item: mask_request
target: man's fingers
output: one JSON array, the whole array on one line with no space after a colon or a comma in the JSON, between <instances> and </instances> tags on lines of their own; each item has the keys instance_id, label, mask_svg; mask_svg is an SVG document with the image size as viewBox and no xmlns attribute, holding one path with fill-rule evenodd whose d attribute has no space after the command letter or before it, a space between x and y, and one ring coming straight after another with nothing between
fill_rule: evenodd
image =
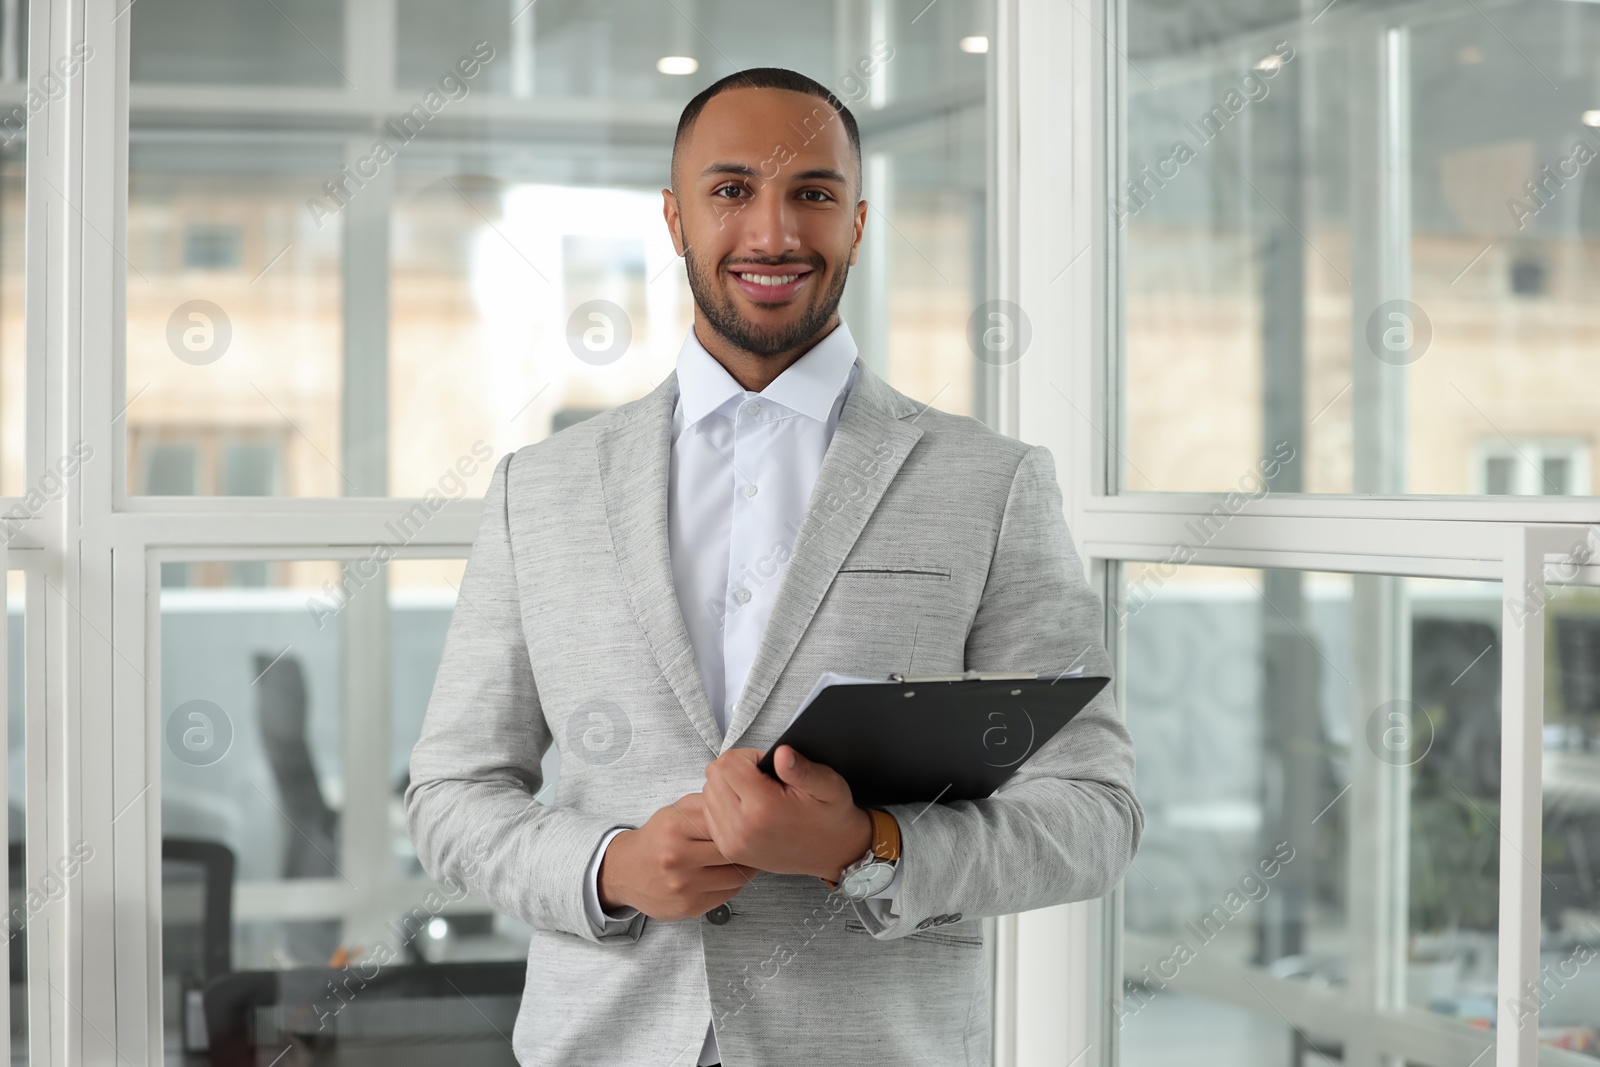
<instances>
[{"instance_id":1,"label":"man's fingers","mask_svg":"<svg viewBox=\"0 0 1600 1067\"><path fill-rule=\"evenodd\" d=\"M675 814L674 822L678 825L678 829L687 837L698 840L710 840L711 825L707 813L704 796L700 793L693 793L680 798L669 806Z\"/></svg>"},{"instance_id":2,"label":"man's fingers","mask_svg":"<svg viewBox=\"0 0 1600 1067\"><path fill-rule=\"evenodd\" d=\"M726 785L733 795L742 800L761 795L765 791L780 790L782 786L758 768L757 764L762 754L754 749L731 750L719 759L716 772L708 775L708 786L714 781Z\"/></svg>"},{"instance_id":3,"label":"man's fingers","mask_svg":"<svg viewBox=\"0 0 1600 1067\"><path fill-rule=\"evenodd\" d=\"M738 795L732 788L726 778L720 775L715 775L708 778L703 788L702 797L704 802L702 808L708 810L717 804L728 803L737 803Z\"/></svg>"},{"instance_id":4,"label":"man's fingers","mask_svg":"<svg viewBox=\"0 0 1600 1067\"><path fill-rule=\"evenodd\" d=\"M685 840L679 854L682 858L682 866L710 869L728 866L728 860L711 840Z\"/></svg>"},{"instance_id":5,"label":"man's fingers","mask_svg":"<svg viewBox=\"0 0 1600 1067\"><path fill-rule=\"evenodd\" d=\"M781 745L774 755L774 767L783 783L813 795L825 795L833 773L830 768L812 762L788 745Z\"/></svg>"},{"instance_id":6,"label":"man's fingers","mask_svg":"<svg viewBox=\"0 0 1600 1067\"><path fill-rule=\"evenodd\" d=\"M737 864L724 863L717 866L707 868L706 873L711 885L720 889L729 889L740 888L750 883L759 872L759 869Z\"/></svg>"},{"instance_id":7,"label":"man's fingers","mask_svg":"<svg viewBox=\"0 0 1600 1067\"><path fill-rule=\"evenodd\" d=\"M744 765L755 766L760 760L763 754L760 750L749 748L729 750L706 765L708 772L715 768L726 768L736 765Z\"/></svg>"}]
</instances>

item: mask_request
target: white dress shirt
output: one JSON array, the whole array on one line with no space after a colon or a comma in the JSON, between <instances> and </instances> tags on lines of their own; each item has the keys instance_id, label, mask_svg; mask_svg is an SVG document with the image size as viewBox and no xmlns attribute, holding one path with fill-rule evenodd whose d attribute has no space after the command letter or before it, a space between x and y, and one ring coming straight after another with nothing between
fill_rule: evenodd
<instances>
[{"instance_id":1,"label":"white dress shirt","mask_svg":"<svg viewBox=\"0 0 1600 1067\"><path fill-rule=\"evenodd\" d=\"M756 654L820 468L855 376L856 344L842 319L839 325L758 394L745 390L689 331L676 362L679 393L673 416L668 501L669 549L675 589L709 702L721 730L725 732ZM602 935L622 929L639 913L631 907L607 914L600 906L597 884L600 862L610 841L627 827L618 827L602 839L588 867L584 895L589 919ZM892 883L867 903L887 922L897 917L891 909L900 884L898 867ZM710 1022L698 1064L707 1065L720 1061Z\"/></svg>"}]
</instances>

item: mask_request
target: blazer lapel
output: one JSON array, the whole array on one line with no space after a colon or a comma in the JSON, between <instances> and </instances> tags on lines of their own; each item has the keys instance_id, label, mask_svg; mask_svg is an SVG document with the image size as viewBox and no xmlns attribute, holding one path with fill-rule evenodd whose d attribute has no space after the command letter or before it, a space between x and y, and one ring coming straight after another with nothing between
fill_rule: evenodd
<instances>
[{"instance_id":1,"label":"blazer lapel","mask_svg":"<svg viewBox=\"0 0 1600 1067\"><path fill-rule=\"evenodd\" d=\"M922 430L904 419L918 410L913 402L887 385L857 358L858 378L847 396L812 493L768 623L725 737L713 748L720 753L732 748L761 710L837 572Z\"/></svg>"},{"instance_id":2,"label":"blazer lapel","mask_svg":"<svg viewBox=\"0 0 1600 1067\"><path fill-rule=\"evenodd\" d=\"M723 741L706 695L691 640L678 603L670 560L668 529L668 490L672 418L678 393L675 371L624 417L598 431L595 445L609 528L631 606L671 690L711 752L718 752Z\"/></svg>"}]
</instances>

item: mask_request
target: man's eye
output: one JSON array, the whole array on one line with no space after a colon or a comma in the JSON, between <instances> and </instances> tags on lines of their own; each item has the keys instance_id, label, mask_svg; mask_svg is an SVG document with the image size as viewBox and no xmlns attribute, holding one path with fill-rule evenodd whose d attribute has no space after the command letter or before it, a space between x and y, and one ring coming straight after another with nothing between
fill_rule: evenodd
<instances>
[{"instance_id":1,"label":"man's eye","mask_svg":"<svg viewBox=\"0 0 1600 1067\"><path fill-rule=\"evenodd\" d=\"M742 188L736 185L727 185L714 190L713 196L722 196L726 194L742 195L744 191Z\"/></svg>"},{"instance_id":2,"label":"man's eye","mask_svg":"<svg viewBox=\"0 0 1600 1067\"><path fill-rule=\"evenodd\" d=\"M812 202L823 202L832 199L826 191L818 189L811 189L802 191L801 196L806 197L815 194L818 199Z\"/></svg>"}]
</instances>

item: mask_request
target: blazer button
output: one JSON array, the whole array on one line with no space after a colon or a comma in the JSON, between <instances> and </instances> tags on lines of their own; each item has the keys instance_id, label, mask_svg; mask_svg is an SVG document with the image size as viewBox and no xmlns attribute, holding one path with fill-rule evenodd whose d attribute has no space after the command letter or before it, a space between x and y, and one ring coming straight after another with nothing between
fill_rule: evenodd
<instances>
[{"instance_id":1,"label":"blazer button","mask_svg":"<svg viewBox=\"0 0 1600 1067\"><path fill-rule=\"evenodd\" d=\"M925 930L935 924L935 918L931 917L920 921L917 925L917 930Z\"/></svg>"},{"instance_id":2,"label":"blazer button","mask_svg":"<svg viewBox=\"0 0 1600 1067\"><path fill-rule=\"evenodd\" d=\"M731 917L731 911L726 903L714 908L705 915L706 920L714 925L723 925L727 923Z\"/></svg>"},{"instance_id":3,"label":"blazer button","mask_svg":"<svg viewBox=\"0 0 1600 1067\"><path fill-rule=\"evenodd\" d=\"M947 917L949 923L953 923L961 921L962 917L962 914L958 912Z\"/></svg>"}]
</instances>

